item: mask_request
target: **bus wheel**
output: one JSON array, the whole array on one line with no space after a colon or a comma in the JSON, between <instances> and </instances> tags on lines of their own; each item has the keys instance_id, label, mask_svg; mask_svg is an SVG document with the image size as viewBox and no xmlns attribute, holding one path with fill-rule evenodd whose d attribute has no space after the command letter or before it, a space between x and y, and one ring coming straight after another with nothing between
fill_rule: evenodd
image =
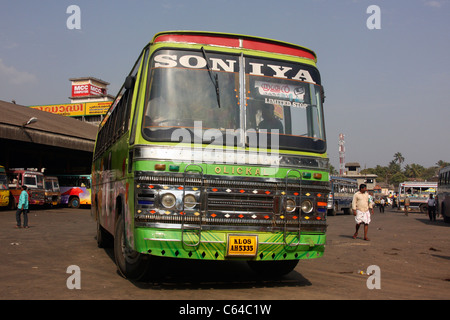
<instances>
[{"instance_id":1,"label":"bus wheel","mask_svg":"<svg viewBox=\"0 0 450 320\"><path fill-rule=\"evenodd\" d=\"M287 274L291 272L298 264L298 260L288 260L284 261L247 261L250 268L259 275L265 278L277 278Z\"/></svg>"},{"instance_id":2,"label":"bus wheel","mask_svg":"<svg viewBox=\"0 0 450 320\"><path fill-rule=\"evenodd\" d=\"M422 214L423 213L427 213L428 209L427 210L427 205L423 204L422 203L419 207L419 208Z\"/></svg>"},{"instance_id":3,"label":"bus wheel","mask_svg":"<svg viewBox=\"0 0 450 320\"><path fill-rule=\"evenodd\" d=\"M134 280L147 280L150 273L149 269L151 260L151 256L139 253L128 247L126 243L125 230L123 215L120 215L117 221L114 240L114 252L116 264L119 272L124 278L128 278Z\"/></svg>"},{"instance_id":4,"label":"bus wheel","mask_svg":"<svg viewBox=\"0 0 450 320\"><path fill-rule=\"evenodd\" d=\"M70 199L69 203L69 207L75 208L79 208L80 206L80 201L78 197L74 197Z\"/></svg>"}]
</instances>

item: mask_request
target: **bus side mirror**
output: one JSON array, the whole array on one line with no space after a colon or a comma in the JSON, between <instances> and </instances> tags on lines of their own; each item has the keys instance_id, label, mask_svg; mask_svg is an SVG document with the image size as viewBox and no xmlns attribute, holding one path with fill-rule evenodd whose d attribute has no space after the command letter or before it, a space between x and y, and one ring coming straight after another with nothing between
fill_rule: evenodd
<instances>
[{"instance_id":1,"label":"bus side mirror","mask_svg":"<svg viewBox=\"0 0 450 320\"><path fill-rule=\"evenodd\" d=\"M124 84L125 89L127 89L128 90L133 88L135 83L135 77L133 76L127 76L127 77Z\"/></svg>"}]
</instances>

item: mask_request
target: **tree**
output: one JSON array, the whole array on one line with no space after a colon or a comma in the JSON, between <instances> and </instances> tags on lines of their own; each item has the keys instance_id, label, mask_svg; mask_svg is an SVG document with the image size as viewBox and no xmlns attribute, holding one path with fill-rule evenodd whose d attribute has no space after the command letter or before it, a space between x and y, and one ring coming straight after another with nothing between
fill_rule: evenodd
<instances>
[{"instance_id":1,"label":"tree","mask_svg":"<svg viewBox=\"0 0 450 320\"><path fill-rule=\"evenodd\" d=\"M391 177L390 182L390 183L396 185L394 186L398 186L399 183L406 181L406 179L405 175L401 172L397 172Z\"/></svg>"},{"instance_id":2,"label":"tree","mask_svg":"<svg viewBox=\"0 0 450 320\"><path fill-rule=\"evenodd\" d=\"M439 168L437 169L440 169L450 165L450 163L446 162L442 160L439 160L436 164Z\"/></svg>"},{"instance_id":3,"label":"tree","mask_svg":"<svg viewBox=\"0 0 450 320\"><path fill-rule=\"evenodd\" d=\"M394 162L399 164L401 168L401 164L405 161L405 159L400 152L398 152L394 154Z\"/></svg>"},{"instance_id":4,"label":"tree","mask_svg":"<svg viewBox=\"0 0 450 320\"><path fill-rule=\"evenodd\" d=\"M434 178L438 179L437 178L439 172L439 168L437 167L431 167L424 169L422 173L421 174L421 178L424 180L429 181Z\"/></svg>"},{"instance_id":5,"label":"tree","mask_svg":"<svg viewBox=\"0 0 450 320\"><path fill-rule=\"evenodd\" d=\"M423 172L425 171L425 168L422 166L414 163L410 165L409 164L405 166L404 173L406 176L407 177L416 179L421 177Z\"/></svg>"},{"instance_id":6,"label":"tree","mask_svg":"<svg viewBox=\"0 0 450 320\"><path fill-rule=\"evenodd\" d=\"M332 175L336 175L340 173L335 169L333 165L330 164L329 167L331 176Z\"/></svg>"}]
</instances>

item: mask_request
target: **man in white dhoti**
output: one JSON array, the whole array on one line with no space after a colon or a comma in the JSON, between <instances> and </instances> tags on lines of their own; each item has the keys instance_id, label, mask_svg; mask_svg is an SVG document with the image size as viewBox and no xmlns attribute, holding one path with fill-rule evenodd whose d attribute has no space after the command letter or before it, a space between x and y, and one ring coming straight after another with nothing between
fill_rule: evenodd
<instances>
[{"instance_id":1,"label":"man in white dhoti","mask_svg":"<svg viewBox=\"0 0 450 320\"><path fill-rule=\"evenodd\" d=\"M368 226L371 221L371 214L373 214L373 206L370 200L369 195L367 191L367 186L364 184L360 184L359 191L354 194L352 204L352 210L355 217L356 225L356 230L353 236L354 240L357 237L360 225L364 223L364 240L369 241L369 238L367 237L368 231Z\"/></svg>"}]
</instances>

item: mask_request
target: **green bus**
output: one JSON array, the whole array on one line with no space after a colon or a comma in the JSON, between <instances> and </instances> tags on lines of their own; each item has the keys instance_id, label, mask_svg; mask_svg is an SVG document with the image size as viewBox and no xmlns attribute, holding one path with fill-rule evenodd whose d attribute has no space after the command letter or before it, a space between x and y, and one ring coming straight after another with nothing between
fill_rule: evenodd
<instances>
[{"instance_id":1,"label":"green bus","mask_svg":"<svg viewBox=\"0 0 450 320\"><path fill-rule=\"evenodd\" d=\"M156 34L140 55L99 127L92 165L92 214L97 222L97 242L100 247L113 244L116 263L121 274L130 279L143 279L154 274L162 257L182 259L247 261L253 271L270 276L280 276L292 271L300 259L323 257L326 238L327 199L330 190L323 107L324 93L316 63L316 55L312 50L290 43L246 35L192 31L170 31Z\"/></svg>"}]
</instances>

